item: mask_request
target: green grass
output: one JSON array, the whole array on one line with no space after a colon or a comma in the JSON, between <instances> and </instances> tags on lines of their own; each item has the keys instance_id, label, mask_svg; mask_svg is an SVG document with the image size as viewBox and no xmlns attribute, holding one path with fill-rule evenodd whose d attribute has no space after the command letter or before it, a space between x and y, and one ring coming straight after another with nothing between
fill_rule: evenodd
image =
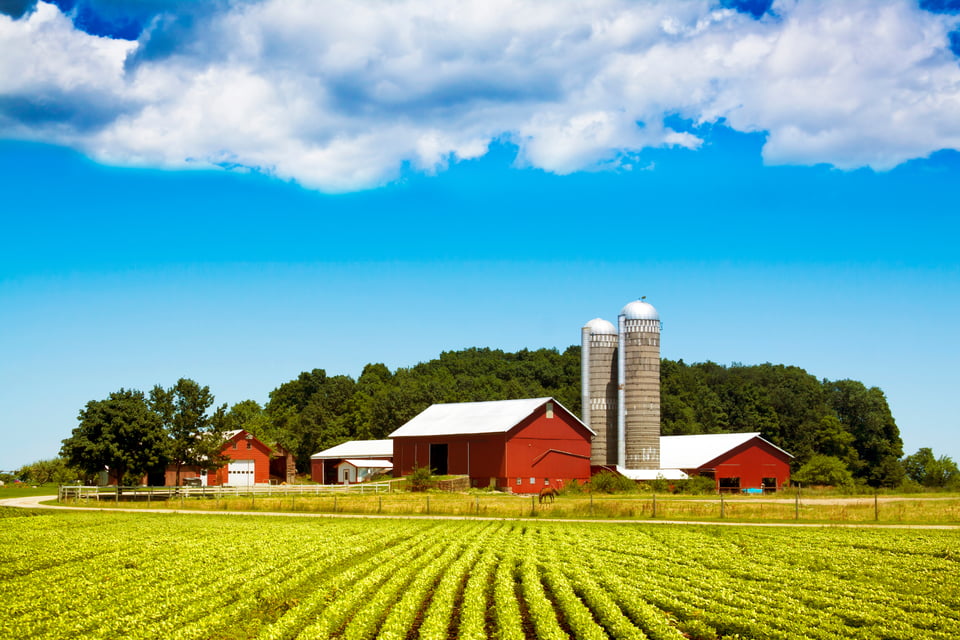
<instances>
[{"instance_id":1,"label":"green grass","mask_svg":"<svg viewBox=\"0 0 960 640\"><path fill-rule=\"evenodd\" d=\"M0 499L35 496L42 495L56 495L58 492L58 485L45 485L35 486L24 484L6 484L0 488Z\"/></svg>"}]
</instances>

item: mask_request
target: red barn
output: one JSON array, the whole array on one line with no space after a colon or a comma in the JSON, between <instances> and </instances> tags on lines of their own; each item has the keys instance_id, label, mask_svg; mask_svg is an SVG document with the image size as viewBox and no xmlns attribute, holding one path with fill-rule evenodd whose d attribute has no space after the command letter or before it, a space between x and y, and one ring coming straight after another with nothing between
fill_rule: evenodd
<instances>
[{"instance_id":1,"label":"red barn","mask_svg":"<svg viewBox=\"0 0 960 640\"><path fill-rule=\"evenodd\" d=\"M295 468L292 455L280 447L271 448L243 429L225 433L225 440L220 453L229 459L229 463L217 470L209 472L193 467L182 467L180 471L181 484L191 478L199 478L201 483L206 486L226 485L237 486L250 486L256 484L267 484L272 480L276 482L292 482L295 477ZM176 484L176 468L170 465L165 472L165 485L171 486Z\"/></svg>"},{"instance_id":2,"label":"red barn","mask_svg":"<svg viewBox=\"0 0 960 640\"><path fill-rule=\"evenodd\" d=\"M788 483L790 475L789 463L793 456L761 437L758 432L745 433L667 436L660 437L661 451L661 466L665 469L679 469L690 475L714 477L718 491L740 492L746 490L778 490Z\"/></svg>"},{"instance_id":3,"label":"red barn","mask_svg":"<svg viewBox=\"0 0 960 640\"><path fill-rule=\"evenodd\" d=\"M409 475L415 467L429 466L438 475L468 475L474 487L496 486L517 493L537 493L545 486L560 486L572 480L584 482L590 478L590 453L593 431L552 397L528 399L432 405L390 435L393 442L394 476Z\"/></svg>"}]
</instances>

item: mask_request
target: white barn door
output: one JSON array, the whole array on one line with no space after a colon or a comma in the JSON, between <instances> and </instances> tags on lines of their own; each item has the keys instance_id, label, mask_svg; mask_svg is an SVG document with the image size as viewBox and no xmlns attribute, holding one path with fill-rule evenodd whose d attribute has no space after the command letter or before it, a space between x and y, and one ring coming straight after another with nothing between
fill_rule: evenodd
<instances>
[{"instance_id":1,"label":"white barn door","mask_svg":"<svg viewBox=\"0 0 960 640\"><path fill-rule=\"evenodd\" d=\"M255 467L254 460L232 460L228 466L228 484L235 486L250 486L254 485L254 471Z\"/></svg>"}]
</instances>

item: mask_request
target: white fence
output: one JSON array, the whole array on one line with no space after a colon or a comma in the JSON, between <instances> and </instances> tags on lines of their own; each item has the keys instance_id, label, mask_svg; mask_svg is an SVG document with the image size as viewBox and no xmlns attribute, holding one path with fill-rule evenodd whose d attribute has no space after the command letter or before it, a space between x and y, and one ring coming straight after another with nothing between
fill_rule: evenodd
<instances>
[{"instance_id":1,"label":"white fence","mask_svg":"<svg viewBox=\"0 0 960 640\"><path fill-rule=\"evenodd\" d=\"M164 500L183 497L206 497L219 499L228 497L245 496L329 495L336 494L377 494L391 491L390 483L359 483L350 485L317 485L309 484L233 486L226 485L214 486L147 487L143 486L132 487L64 485L59 487L58 501L87 501L91 500L134 501Z\"/></svg>"}]
</instances>

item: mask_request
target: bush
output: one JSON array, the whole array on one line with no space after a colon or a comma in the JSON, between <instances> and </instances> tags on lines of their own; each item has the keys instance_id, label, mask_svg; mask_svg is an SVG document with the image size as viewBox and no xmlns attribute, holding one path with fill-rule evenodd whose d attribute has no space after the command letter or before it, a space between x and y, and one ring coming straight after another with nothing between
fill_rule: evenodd
<instances>
[{"instance_id":1,"label":"bush","mask_svg":"<svg viewBox=\"0 0 960 640\"><path fill-rule=\"evenodd\" d=\"M855 484L854 479L846 464L837 458L823 455L815 455L793 475L792 480L805 486L809 485L841 487L846 486L851 487Z\"/></svg>"},{"instance_id":2,"label":"bush","mask_svg":"<svg viewBox=\"0 0 960 640\"><path fill-rule=\"evenodd\" d=\"M409 491L418 492L426 491L426 490L435 486L435 480L433 476L433 469L426 467L415 467L409 477L407 478Z\"/></svg>"},{"instance_id":3,"label":"bush","mask_svg":"<svg viewBox=\"0 0 960 640\"><path fill-rule=\"evenodd\" d=\"M590 492L611 494L618 493L633 492L637 490L637 486L635 482L624 476L605 470L591 477L588 484Z\"/></svg>"},{"instance_id":4,"label":"bush","mask_svg":"<svg viewBox=\"0 0 960 640\"><path fill-rule=\"evenodd\" d=\"M694 495L704 495L715 494L717 491L715 479L704 476L694 476L684 480L680 480L675 483L677 489L679 493Z\"/></svg>"}]
</instances>

